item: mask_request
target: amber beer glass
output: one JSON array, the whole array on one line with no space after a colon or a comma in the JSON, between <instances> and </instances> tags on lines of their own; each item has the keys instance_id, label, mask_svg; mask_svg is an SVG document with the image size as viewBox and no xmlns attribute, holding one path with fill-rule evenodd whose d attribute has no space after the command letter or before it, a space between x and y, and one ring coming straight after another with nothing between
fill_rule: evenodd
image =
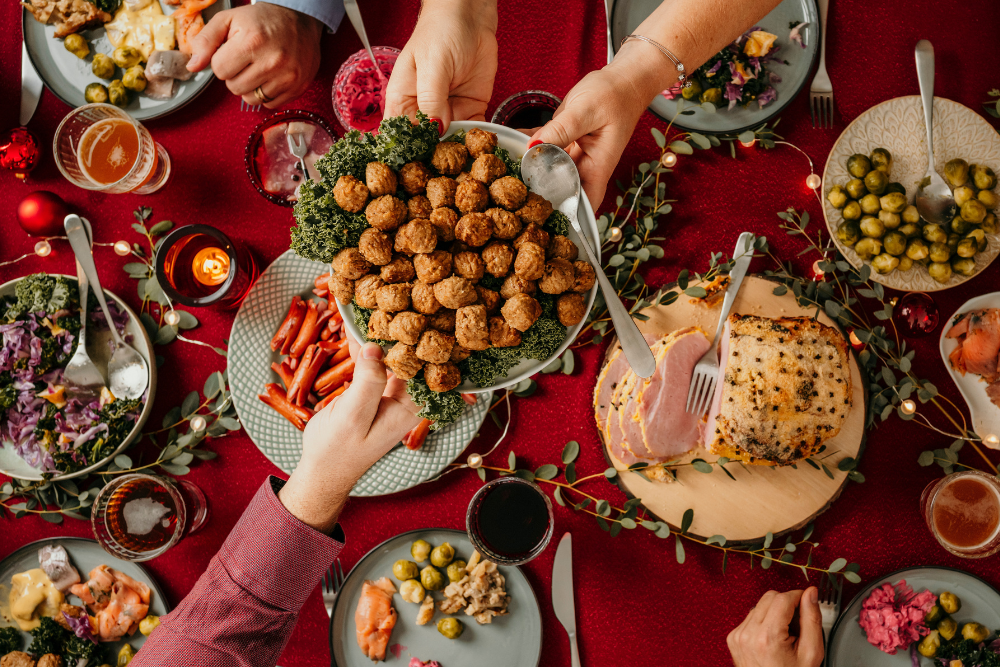
<instances>
[{"instance_id":1,"label":"amber beer glass","mask_svg":"<svg viewBox=\"0 0 1000 667\"><path fill-rule=\"evenodd\" d=\"M151 136L148 130L123 110L110 104L96 103L79 107L66 116L56 130L53 142L53 154L59 170L71 182L81 188L117 194L123 193L150 194L162 188L168 179L171 169L170 156Z\"/></svg>"},{"instance_id":2,"label":"amber beer glass","mask_svg":"<svg viewBox=\"0 0 1000 667\"><path fill-rule=\"evenodd\" d=\"M921 496L921 511L932 534L947 551L958 556L968 558L981 558L993 555L1000 551L1000 483L996 477L977 471L965 471L951 474L928 485Z\"/></svg>"}]
</instances>

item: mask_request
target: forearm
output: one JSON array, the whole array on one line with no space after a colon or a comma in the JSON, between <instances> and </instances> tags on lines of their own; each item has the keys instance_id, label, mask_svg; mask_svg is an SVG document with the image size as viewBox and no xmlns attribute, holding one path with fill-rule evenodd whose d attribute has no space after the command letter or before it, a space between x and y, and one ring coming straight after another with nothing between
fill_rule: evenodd
<instances>
[{"instance_id":1,"label":"forearm","mask_svg":"<svg viewBox=\"0 0 1000 667\"><path fill-rule=\"evenodd\" d=\"M305 524L322 533L329 533L334 527L352 489L357 480L364 471L354 471L347 461L343 467L315 466L303 459L279 494L279 499L290 513Z\"/></svg>"},{"instance_id":2,"label":"forearm","mask_svg":"<svg viewBox=\"0 0 1000 667\"><path fill-rule=\"evenodd\" d=\"M423 0L421 4L421 18L426 13L444 12L453 17L461 18L463 22L470 23L487 24L495 34L498 23L497 0Z\"/></svg>"}]
</instances>

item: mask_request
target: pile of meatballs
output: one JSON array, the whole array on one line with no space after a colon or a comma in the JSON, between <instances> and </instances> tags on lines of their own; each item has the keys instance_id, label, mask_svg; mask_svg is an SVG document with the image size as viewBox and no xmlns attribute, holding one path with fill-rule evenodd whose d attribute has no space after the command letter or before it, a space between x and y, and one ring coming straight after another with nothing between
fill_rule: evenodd
<instances>
[{"instance_id":1,"label":"pile of meatballs","mask_svg":"<svg viewBox=\"0 0 1000 667\"><path fill-rule=\"evenodd\" d=\"M374 310L368 322L368 339L395 342L384 361L397 377L410 380L423 370L427 387L436 392L451 391L463 381L457 364L474 352L494 347L515 347L543 312L535 293L558 295L555 312L564 326L577 325L586 315L585 293L593 287L597 275L589 263L577 260L578 249L568 237L548 233L542 226L553 212L552 203L529 191L520 179L507 173L505 162L495 155L497 135L475 128L465 136L465 144L444 140L437 145L429 164L441 175L437 176L422 162L408 162L397 172L379 161L367 164L364 183L350 174L339 177L333 192L337 204L346 211L365 214L370 227L362 233L358 247L343 249L334 259L328 288L339 302ZM498 293L479 284L487 274L503 281Z\"/></svg>"}]
</instances>

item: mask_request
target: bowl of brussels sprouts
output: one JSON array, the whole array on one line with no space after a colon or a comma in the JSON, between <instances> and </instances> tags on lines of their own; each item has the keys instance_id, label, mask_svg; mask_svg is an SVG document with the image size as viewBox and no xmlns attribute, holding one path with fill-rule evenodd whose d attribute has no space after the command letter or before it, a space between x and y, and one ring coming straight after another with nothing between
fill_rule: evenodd
<instances>
[{"instance_id":1,"label":"bowl of brussels sprouts","mask_svg":"<svg viewBox=\"0 0 1000 667\"><path fill-rule=\"evenodd\" d=\"M978 113L953 101L934 98L935 164L951 188L958 208L953 220L945 224L931 224L921 219L913 201L927 162L924 122L918 95L892 99L869 109L847 127L834 146L827 161L822 185L824 213L829 231L839 251L856 267L870 265L872 279L892 288L907 291L937 291L958 285L977 275L1000 254L1000 239L996 210L1000 204L996 172L1000 167L1000 137Z\"/></svg>"}]
</instances>

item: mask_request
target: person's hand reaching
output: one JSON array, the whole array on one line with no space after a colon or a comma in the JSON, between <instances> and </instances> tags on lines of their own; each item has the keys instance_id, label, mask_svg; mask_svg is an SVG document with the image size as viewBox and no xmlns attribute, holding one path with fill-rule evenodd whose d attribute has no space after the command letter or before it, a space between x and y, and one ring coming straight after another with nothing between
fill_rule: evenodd
<instances>
[{"instance_id":1,"label":"person's hand reaching","mask_svg":"<svg viewBox=\"0 0 1000 667\"><path fill-rule=\"evenodd\" d=\"M740 625L728 635L727 642L736 667L820 667L824 656L822 623L816 587L811 587L803 591L799 590L782 593L768 590ZM797 609L799 629L798 636L792 636L789 629Z\"/></svg>"}]
</instances>

